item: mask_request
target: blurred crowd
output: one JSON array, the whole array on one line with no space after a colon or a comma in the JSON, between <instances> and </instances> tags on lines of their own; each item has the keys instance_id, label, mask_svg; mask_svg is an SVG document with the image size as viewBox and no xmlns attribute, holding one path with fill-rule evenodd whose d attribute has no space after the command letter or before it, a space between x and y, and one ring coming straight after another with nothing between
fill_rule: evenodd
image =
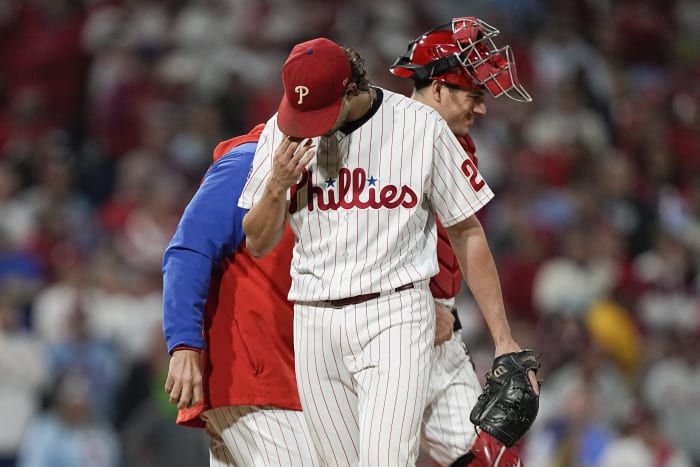
<instances>
[{"instance_id":1,"label":"blurred crowd","mask_svg":"<svg viewBox=\"0 0 700 467\"><path fill-rule=\"evenodd\" d=\"M694 0L381 0L0 0L0 415L0 467L207 466L207 440L202 430L177 427L163 389L168 360L161 328L161 257L181 214L208 165L216 142L245 132L274 113L281 97L280 68L293 44L320 35L354 48L365 58L373 83L408 95L412 83L393 77L387 68L419 33L458 16L477 16L501 30L496 42L512 44L520 77L535 101L529 104L487 98L488 114L473 129L481 171L498 196L487 207L482 218L500 270L508 312L518 341L543 353L540 418L519 447L526 465L541 467L700 467L700 63L700 4ZM489 368L493 346L465 286L458 301L466 341L481 375Z\"/></svg>"}]
</instances>

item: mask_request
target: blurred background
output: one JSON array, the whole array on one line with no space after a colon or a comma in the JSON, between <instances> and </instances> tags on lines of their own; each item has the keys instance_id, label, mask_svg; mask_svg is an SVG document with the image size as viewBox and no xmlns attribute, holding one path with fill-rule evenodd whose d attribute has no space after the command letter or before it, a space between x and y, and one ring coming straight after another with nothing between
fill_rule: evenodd
<instances>
[{"instance_id":1,"label":"blurred background","mask_svg":"<svg viewBox=\"0 0 700 467\"><path fill-rule=\"evenodd\" d=\"M373 83L408 95L412 83L391 76L387 68L417 35L456 16L477 16L502 30L496 42L513 46L520 78L535 100L530 104L487 98L488 115L472 129L482 173L497 194L482 214L500 272L516 340L543 353L540 418L519 447L526 465L541 467L700 467L700 19L700 3L694 0L430 0L159 0L0 0L0 437L0 467L208 466L206 435L200 430L177 427L163 389L168 362L161 326L161 257L182 212L198 185L217 142L245 132L275 112L281 95L280 68L294 43L321 35L356 49L366 60ZM493 345L465 286L457 303L479 375L486 373L493 356Z\"/></svg>"}]
</instances>

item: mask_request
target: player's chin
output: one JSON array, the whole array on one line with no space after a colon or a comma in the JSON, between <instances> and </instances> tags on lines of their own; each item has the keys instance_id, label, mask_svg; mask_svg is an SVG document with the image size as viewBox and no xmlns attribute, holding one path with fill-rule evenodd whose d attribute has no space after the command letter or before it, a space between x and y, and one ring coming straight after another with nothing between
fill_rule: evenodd
<instances>
[{"instance_id":1,"label":"player's chin","mask_svg":"<svg viewBox=\"0 0 700 467\"><path fill-rule=\"evenodd\" d=\"M466 136L469 132L472 126L472 122L467 124L461 125L458 130L454 132L458 137Z\"/></svg>"},{"instance_id":2,"label":"player's chin","mask_svg":"<svg viewBox=\"0 0 700 467\"><path fill-rule=\"evenodd\" d=\"M468 132L475 122L475 119L472 117L468 117L464 119L463 127L465 132Z\"/></svg>"}]
</instances>

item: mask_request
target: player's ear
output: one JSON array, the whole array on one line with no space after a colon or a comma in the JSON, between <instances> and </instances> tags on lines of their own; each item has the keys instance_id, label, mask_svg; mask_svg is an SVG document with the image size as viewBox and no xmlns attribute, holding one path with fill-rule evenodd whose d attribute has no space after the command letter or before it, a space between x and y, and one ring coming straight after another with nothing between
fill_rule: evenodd
<instances>
[{"instance_id":1,"label":"player's ear","mask_svg":"<svg viewBox=\"0 0 700 467\"><path fill-rule=\"evenodd\" d=\"M432 93L433 99L437 102L441 102L441 92L444 86L442 82L437 80L433 80L431 83L430 88L430 92Z\"/></svg>"}]
</instances>

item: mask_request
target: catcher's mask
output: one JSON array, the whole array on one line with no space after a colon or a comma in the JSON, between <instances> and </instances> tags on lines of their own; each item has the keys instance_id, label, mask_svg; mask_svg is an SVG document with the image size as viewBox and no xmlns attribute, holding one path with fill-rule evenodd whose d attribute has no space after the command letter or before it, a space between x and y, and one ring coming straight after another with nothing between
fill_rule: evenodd
<instances>
[{"instance_id":1,"label":"catcher's mask","mask_svg":"<svg viewBox=\"0 0 700 467\"><path fill-rule=\"evenodd\" d=\"M503 94L519 102L531 102L532 98L518 81L512 50L509 45L499 48L492 39L500 32L485 22L475 17L460 17L452 19L451 23L439 26L426 32L410 43L405 54L397 59L390 69L394 75L419 81L427 79L435 80L461 87L486 90L496 98Z\"/></svg>"}]
</instances>

